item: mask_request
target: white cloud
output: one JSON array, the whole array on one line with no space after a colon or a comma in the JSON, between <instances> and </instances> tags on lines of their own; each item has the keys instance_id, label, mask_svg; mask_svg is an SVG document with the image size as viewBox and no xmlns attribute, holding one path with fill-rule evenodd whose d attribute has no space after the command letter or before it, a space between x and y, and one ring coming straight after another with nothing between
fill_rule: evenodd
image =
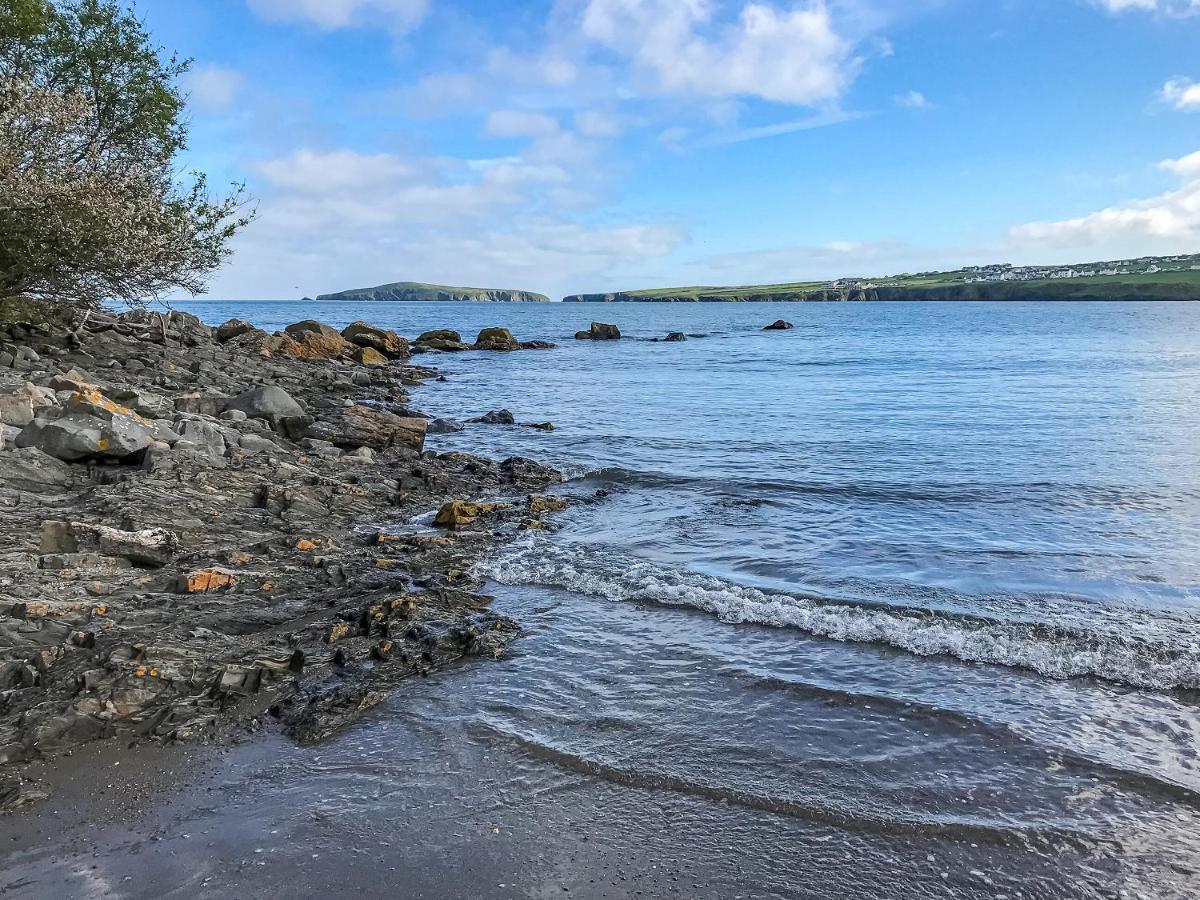
<instances>
[{"instance_id":1,"label":"white cloud","mask_svg":"<svg viewBox=\"0 0 1200 900\"><path fill-rule=\"evenodd\" d=\"M608 271L666 255L686 240L686 231L672 223L590 223L577 220L570 202L586 191L591 167L574 135L564 132L534 141L518 156L480 159L303 149L259 163L254 189L260 200L258 221L237 240L235 263L214 284L214 294L272 297L320 293L357 285L402 280L524 288L562 294L612 277ZM286 284L281 283L280 272L288 272Z\"/></svg>"},{"instance_id":2,"label":"white cloud","mask_svg":"<svg viewBox=\"0 0 1200 900\"><path fill-rule=\"evenodd\" d=\"M1200 179L1200 150L1180 158L1165 160L1159 163L1159 168L1165 170L1185 179L1196 178Z\"/></svg>"},{"instance_id":3,"label":"white cloud","mask_svg":"<svg viewBox=\"0 0 1200 900\"><path fill-rule=\"evenodd\" d=\"M250 8L261 17L277 21L310 21L322 28L331 30L375 21L383 23L396 32L410 31L423 19L428 10L428 0L248 0Z\"/></svg>"},{"instance_id":4,"label":"white cloud","mask_svg":"<svg viewBox=\"0 0 1200 900\"><path fill-rule=\"evenodd\" d=\"M1200 0L1097 0L1100 6L1111 13L1117 14L1137 11L1155 13L1168 16L1188 16L1200 13Z\"/></svg>"},{"instance_id":5,"label":"white cloud","mask_svg":"<svg viewBox=\"0 0 1200 900\"><path fill-rule=\"evenodd\" d=\"M623 124L618 116L588 109L577 114L575 118L575 126L579 133L587 137L600 138L618 137L623 131Z\"/></svg>"},{"instance_id":6,"label":"white cloud","mask_svg":"<svg viewBox=\"0 0 1200 900\"><path fill-rule=\"evenodd\" d=\"M1168 81L1161 90L1159 95L1162 100L1178 110L1194 111L1200 109L1200 83L1193 82L1189 79L1183 78Z\"/></svg>"},{"instance_id":7,"label":"white cloud","mask_svg":"<svg viewBox=\"0 0 1200 900\"><path fill-rule=\"evenodd\" d=\"M503 138L538 137L549 135L558 131L558 122L552 117L542 113L526 111L502 109L491 112L488 116L484 127L485 133L492 137Z\"/></svg>"},{"instance_id":8,"label":"white cloud","mask_svg":"<svg viewBox=\"0 0 1200 900\"><path fill-rule=\"evenodd\" d=\"M926 110L932 108L932 104L923 93L915 90L912 90L896 95L893 99L896 105L902 108L918 110Z\"/></svg>"},{"instance_id":9,"label":"white cloud","mask_svg":"<svg viewBox=\"0 0 1200 900\"><path fill-rule=\"evenodd\" d=\"M1200 238L1200 151L1181 158L1163 161L1159 167L1180 177L1185 182L1178 189L1150 198L1111 207L1087 215L1064 220L1027 223L1010 230L1010 237L1020 243L1076 247L1101 247L1125 242L1125 247L1131 243L1142 250L1159 249L1166 252L1193 247Z\"/></svg>"},{"instance_id":10,"label":"white cloud","mask_svg":"<svg viewBox=\"0 0 1200 900\"><path fill-rule=\"evenodd\" d=\"M720 24L715 3L710 0L589 0L582 19L582 34L621 56L630 58L655 92L711 97L750 96L792 105L812 105L836 101L859 70L860 60L854 56L852 43L837 33L830 10L822 0L810 0L783 9L764 2L747 2L734 23Z\"/></svg>"},{"instance_id":11,"label":"white cloud","mask_svg":"<svg viewBox=\"0 0 1200 900\"><path fill-rule=\"evenodd\" d=\"M240 72L211 63L196 68L187 75L186 87L191 104L200 111L214 113L225 111L233 104L244 82L244 76Z\"/></svg>"}]
</instances>

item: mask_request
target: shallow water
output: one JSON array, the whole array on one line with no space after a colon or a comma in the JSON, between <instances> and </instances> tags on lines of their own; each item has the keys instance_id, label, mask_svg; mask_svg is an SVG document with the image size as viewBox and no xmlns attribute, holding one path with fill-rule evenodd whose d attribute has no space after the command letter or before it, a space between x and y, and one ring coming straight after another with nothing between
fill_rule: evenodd
<instances>
[{"instance_id":1,"label":"shallow water","mask_svg":"<svg viewBox=\"0 0 1200 900\"><path fill-rule=\"evenodd\" d=\"M502 587L499 604L533 629L511 660L464 670L395 699L379 714L288 773L290 797L335 797L392 752L409 753L437 792L439 761L473 774L531 834L590 811L598 845L619 856L638 841L680 860L706 887L687 896L1189 897L1200 884L1200 694L1200 306L1184 304L549 305L545 304L186 304L211 323L237 314L271 329L309 315L340 325L359 317L411 336L427 328L509 325L519 337L558 340L557 351L425 356L449 376L413 396L424 412L461 419L506 406L522 421L554 421L554 433L481 425L429 439L431 448L533 456L571 472L573 493L611 492L605 503L574 507L556 533L527 535L481 568ZM346 789L347 814L390 821L412 780L369 798ZM569 339L593 317L618 324L631 340L600 344ZM673 329L696 335L683 344L649 342ZM795 330L763 333L760 326L784 316ZM500 893L537 894L519 881ZM526 876L546 863L524 859Z\"/></svg>"}]
</instances>

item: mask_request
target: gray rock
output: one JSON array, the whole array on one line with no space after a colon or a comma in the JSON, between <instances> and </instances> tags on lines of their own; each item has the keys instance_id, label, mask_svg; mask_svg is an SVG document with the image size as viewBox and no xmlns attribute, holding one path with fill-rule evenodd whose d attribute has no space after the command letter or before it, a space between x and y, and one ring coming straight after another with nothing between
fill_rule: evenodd
<instances>
[{"instance_id":1,"label":"gray rock","mask_svg":"<svg viewBox=\"0 0 1200 900\"><path fill-rule=\"evenodd\" d=\"M0 423L18 427L24 427L33 421L35 412L31 393L22 390L10 394L0 395Z\"/></svg>"},{"instance_id":2,"label":"gray rock","mask_svg":"<svg viewBox=\"0 0 1200 900\"><path fill-rule=\"evenodd\" d=\"M174 403L175 408L178 412L214 416L225 409L230 399L228 395L217 391L210 391L188 393L175 398Z\"/></svg>"},{"instance_id":3,"label":"gray rock","mask_svg":"<svg viewBox=\"0 0 1200 900\"><path fill-rule=\"evenodd\" d=\"M431 434L454 433L464 431L464 424L450 419L438 418L430 421L427 426L427 434Z\"/></svg>"},{"instance_id":4,"label":"gray rock","mask_svg":"<svg viewBox=\"0 0 1200 900\"><path fill-rule=\"evenodd\" d=\"M228 400L223 411L241 411L249 417L265 419L278 429L289 420L305 419L305 409L283 389L272 385L265 385L246 391Z\"/></svg>"},{"instance_id":5,"label":"gray rock","mask_svg":"<svg viewBox=\"0 0 1200 900\"><path fill-rule=\"evenodd\" d=\"M282 448L274 441L267 437L255 434L242 434L238 441L238 446L248 454L265 453L269 454L281 452Z\"/></svg>"},{"instance_id":6,"label":"gray rock","mask_svg":"<svg viewBox=\"0 0 1200 900\"><path fill-rule=\"evenodd\" d=\"M17 447L35 447L56 458L68 461L75 461L92 458L125 458L145 450L154 439L150 430L144 422L130 415L113 414L107 421L99 416L80 411L69 411L57 417L38 417L21 431L16 440Z\"/></svg>"},{"instance_id":7,"label":"gray rock","mask_svg":"<svg viewBox=\"0 0 1200 900\"><path fill-rule=\"evenodd\" d=\"M174 403L159 395L146 390L124 387L118 387L109 390L107 394L111 399L131 409L140 415L150 418L162 418L171 414L176 408Z\"/></svg>"},{"instance_id":8,"label":"gray rock","mask_svg":"<svg viewBox=\"0 0 1200 900\"><path fill-rule=\"evenodd\" d=\"M0 455L0 483L11 489L34 493L42 493L69 487L73 481L73 475L70 466L35 447L24 447Z\"/></svg>"},{"instance_id":9,"label":"gray rock","mask_svg":"<svg viewBox=\"0 0 1200 900\"><path fill-rule=\"evenodd\" d=\"M179 440L173 445L173 449L196 452L215 458L224 457L226 450L226 442L223 434L214 424L199 419L183 420L178 429L179 433Z\"/></svg>"},{"instance_id":10,"label":"gray rock","mask_svg":"<svg viewBox=\"0 0 1200 900\"><path fill-rule=\"evenodd\" d=\"M256 330L252 324L243 320L234 318L229 320L216 328L216 336L219 341L223 343Z\"/></svg>"},{"instance_id":11,"label":"gray rock","mask_svg":"<svg viewBox=\"0 0 1200 900\"><path fill-rule=\"evenodd\" d=\"M239 409L228 409L219 414L219 418L224 421L241 422L245 422L248 418L247 414L243 411Z\"/></svg>"},{"instance_id":12,"label":"gray rock","mask_svg":"<svg viewBox=\"0 0 1200 900\"><path fill-rule=\"evenodd\" d=\"M514 415L508 409L500 409L491 411L482 416L469 420L470 422L475 423L497 425L512 425L516 424Z\"/></svg>"}]
</instances>

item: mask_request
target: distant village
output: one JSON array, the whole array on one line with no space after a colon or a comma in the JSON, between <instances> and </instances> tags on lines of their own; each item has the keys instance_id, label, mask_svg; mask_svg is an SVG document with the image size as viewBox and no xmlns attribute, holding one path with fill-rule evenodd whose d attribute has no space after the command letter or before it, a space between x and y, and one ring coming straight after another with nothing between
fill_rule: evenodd
<instances>
[{"instance_id":1,"label":"distant village","mask_svg":"<svg viewBox=\"0 0 1200 900\"><path fill-rule=\"evenodd\" d=\"M900 274L881 280L887 284L914 279L925 279L962 273L961 283L969 284L1115 276L1144 275L1175 271L1200 271L1200 255L1179 255L1164 257L1149 257L1107 262L1057 266L1033 266L1017 267L1010 264L995 264L965 267L957 272L940 272L936 271ZM882 286L880 282L861 278L841 278L829 283L828 288L836 290L868 290Z\"/></svg>"}]
</instances>

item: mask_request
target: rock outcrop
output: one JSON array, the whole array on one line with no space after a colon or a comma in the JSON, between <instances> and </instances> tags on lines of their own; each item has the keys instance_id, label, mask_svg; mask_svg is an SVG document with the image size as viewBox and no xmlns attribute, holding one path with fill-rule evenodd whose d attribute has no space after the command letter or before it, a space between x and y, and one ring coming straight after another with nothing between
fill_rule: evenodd
<instances>
[{"instance_id":1,"label":"rock outcrop","mask_svg":"<svg viewBox=\"0 0 1200 900\"><path fill-rule=\"evenodd\" d=\"M489 327L480 331L473 346L474 350L501 351L512 351L521 349L521 346L508 328L498 327Z\"/></svg>"},{"instance_id":2,"label":"rock outcrop","mask_svg":"<svg viewBox=\"0 0 1200 900\"><path fill-rule=\"evenodd\" d=\"M622 337L620 330L617 326L610 324L592 322L590 326L589 330L576 332L575 338L581 340L595 340L599 341L618 340Z\"/></svg>"},{"instance_id":3,"label":"rock outcrop","mask_svg":"<svg viewBox=\"0 0 1200 900\"><path fill-rule=\"evenodd\" d=\"M0 416L18 422L0 427L0 717L0 810L38 795L6 787L22 762L50 758L93 739L216 740L269 720L300 741L317 740L362 714L406 678L426 674L466 656L499 656L520 628L490 609L480 581L467 574L481 554L524 527L543 527L541 502L501 504L495 498L542 494L560 475L525 458L495 462L463 453L423 453L426 419L407 414L408 388L437 373L395 361L376 367L356 366L330 333L356 350L364 347L316 322L283 333L317 355L262 354L263 331L240 329L232 337L189 317L137 313L123 316L99 315L69 328L0 325ZM406 523L451 500L460 504L438 535Z\"/></svg>"}]
</instances>

